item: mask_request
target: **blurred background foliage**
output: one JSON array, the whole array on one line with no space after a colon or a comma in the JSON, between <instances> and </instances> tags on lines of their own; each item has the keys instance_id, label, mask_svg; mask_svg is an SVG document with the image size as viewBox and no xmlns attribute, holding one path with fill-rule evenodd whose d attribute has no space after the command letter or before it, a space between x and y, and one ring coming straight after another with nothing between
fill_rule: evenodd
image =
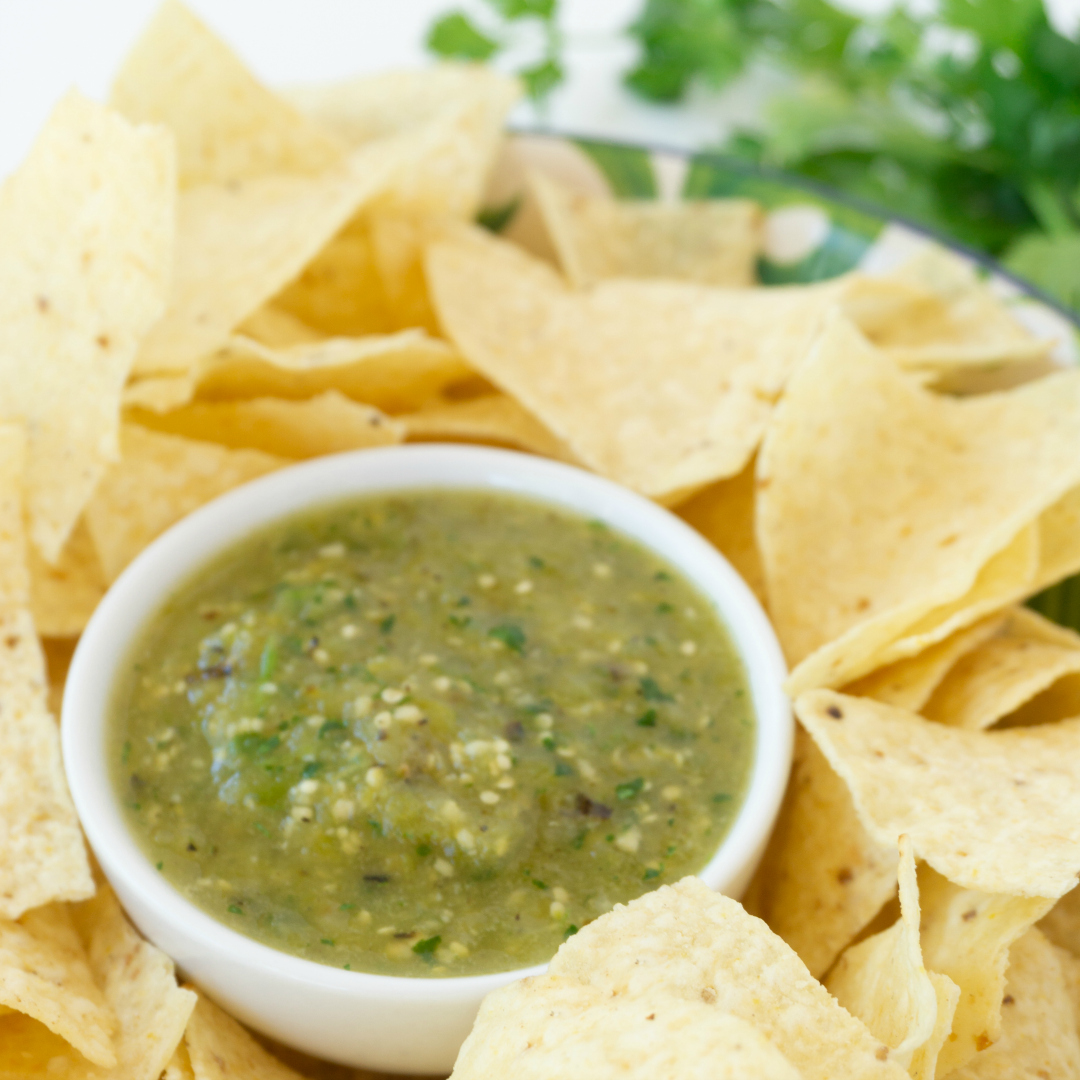
<instances>
[{"instance_id":1,"label":"blurred background foliage","mask_svg":"<svg viewBox=\"0 0 1080 1080\"><path fill-rule=\"evenodd\" d=\"M814 179L901 213L992 256L1080 312L1080 45L1053 29L1040 0L946 0L900 3L882 15L857 16L821 0L646 0L625 32L637 46L637 61L623 74L627 87L650 102L677 103L699 84L720 90L755 65L782 70L787 88L768 97L755 128L734 132L719 150ZM519 25L541 30L542 55L517 71L531 96L540 102L564 80L564 40L559 29L558 0L486 0L491 15L480 24L461 11L449 11L429 28L428 48L441 57L487 61L504 54Z\"/></svg>"}]
</instances>

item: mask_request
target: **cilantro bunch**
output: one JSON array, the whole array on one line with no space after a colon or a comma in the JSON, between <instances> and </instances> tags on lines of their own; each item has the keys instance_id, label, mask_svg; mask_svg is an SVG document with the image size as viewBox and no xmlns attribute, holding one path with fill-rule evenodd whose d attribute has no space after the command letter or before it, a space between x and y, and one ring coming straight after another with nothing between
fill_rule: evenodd
<instances>
[{"instance_id":1,"label":"cilantro bunch","mask_svg":"<svg viewBox=\"0 0 1080 1080\"><path fill-rule=\"evenodd\" d=\"M737 133L721 149L813 178L901 213L990 254L1080 311L1080 45L1058 33L1047 20L1042 0L940 0L936 7L903 3L877 18L851 15L822 0L647 0L626 32L639 46L638 62L624 75L627 86L650 101L679 102L696 83L721 88L752 65L776 68L786 73L788 89L769 99L758 128ZM504 50L520 20L537 19L545 29L546 52L541 62L521 72L532 95L541 98L562 80L564 42L557 29L557 0L487 0L492 9L491 29L481 30L460 11L444 16L431 29L428 46L439 55L485 60Z\"/></svg>"}]
</instances>

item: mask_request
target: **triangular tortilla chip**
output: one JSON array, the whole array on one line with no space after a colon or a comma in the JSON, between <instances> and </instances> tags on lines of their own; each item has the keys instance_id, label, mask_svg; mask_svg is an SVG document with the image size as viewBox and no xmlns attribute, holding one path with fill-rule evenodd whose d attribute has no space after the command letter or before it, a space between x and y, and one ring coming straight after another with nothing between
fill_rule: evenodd
<instances>
[{"instance_id":1,"label":"triangular tortilla chip","mask_svg":"<svg viewBox=\"0 0 1080 1080\"><path fill-rule=\"evenodd\" d=\"M702 1001L687 1000L659 984L633 996L610 994L572 979L549 975L520 980L488 996L455 1064L452 1080L491 1080L512 1076L519 1080L654 1080L659 1077L687 1080L736 1080L750 1076L758 1080L798 1080L800 1074L752 1024Z\"/></svg>"},{"instance_id":2,"label":"triangular tortilla chip","mask_svg":"<svg viewBox=\"0 0 1080 1080\"><path fill-rule=\"evenodd\" d=\"M659 498L739 473L752 456L786 378L805 349L835 291L834 284L753 290L719 289L681 282L609 280L582 294L570 291L550 268L504 243L433 246L427 256L428 281L441 324L469 363L529 409L589 467L647 495Z\"/></svg>"},{"instance_id":3,"label":"triangular tortilla chip","mask_svg":"<svg viewBox=\"0 0 1080 1080\"><path fill-rule=\"evenodd\" d=\"M105 467L118 456L119 397L142 339L164 310L172 255L175 185L172 140L162 128L133 127L115 113L72 92L58 104L22 166L0 189L0 417L28 423L27 498L31 539L47 560L54 562Z\"/></svg>"},{"instance_id":4,"label":"triangular tortilla chip","mask_svg":"<svg viewBox=\"0 0 1080 1080\"><path fill-rule=\"evenodd\" d=\"M1011 947L1047 910L1051 902L1042 898L1000 895L959 887L923 865L919 873L920 898L922 902L922 943L924 963L933 971L948 976L960 989L951 1032L938 1057L937 1074L944 1077L1000 1038L1005 977Z\"/></svg>"},{"instance_id":5,"label":"triangular tortilla chip","mask_svg":"<svg viewBox=\"0 0 1080 1080\"><path fill-rule=\"evenodd\" d=\"M1019 535L1080 480L1080 372L1063 372L1007 392L966 399L945 398L918 388L846 321L836 317L791 380L771 422L758 461L758 534L774 623L792 665L791 692L819 685L839 686L904 655L911 655L997 606L1027 595L1037 571L1023 557L995 566Z\"/></svg>"},{"instance_id":6,"label":"triangular tortilla chip","mask_svg":"<svg viewBox=\"0 0 1080 1080\"><path fill-rule=\"evenodd\" d=\"M106 591L107 583L84 520L80 519L70 535L56 564L50 567L32 548L28 553L30 580L30 607L36 629L42 637L71 637L79 635Z\"/></svg>"},{"instance_id":7,"label":"triangular tortilla chip","mask_svg":"<svg viewBox=\"0 0 1080 1080\"><path fill-rule=\"evenodd\" d=\"M908 837L899 837L900 856L898 877L901 918L891 927L850 947L843 953L825 981L826 988L848 1011L862 1020L876 1037L891 1047L897 1060L908 1068L915 1080L933 1080L938 1053L951 1024L938 1023L938 989L924 964L920 942L920 920L919 897L914 855ZM950 1022L960 990L954 986L952 992L942 985L946 1002L951 1001ZM942 1037L934 1046L932 1042L936 1029Z\"/></svg>"},{"instance_id":8,"label":"triangular tortilla chip","mask_svg":"<svg viewBox=\"0 0 1080 1080\"><path fill-rule=\"evenodd\" d=\"M111 1036L116 1029L116 1019L94 981L84 947L73 925L68 907L52 904L27 913L19 923L0 918L0 1004L32 1017L66 1040L93 1064L109 1070L117 1064Z\"/></svg>"},{"instance_id":9,"label":"triangular tortilla chip","mask_svg":"<svg viewBox=\"0 0 1080 1080\"><path fill-rule=\"evenodd\" d=\"M763 248L764 216L759 204L749 199L720 199L669 204L650 200L617 200L574 192L536 171L529 180L562 269L573 286L581 288L610 277L665 278L728 287L747 287L757 283L757 259Z\"/></svg>"},{"instance_id":10,"label":"triangular tortilla chip","mask_svg":"<svg viewBox=\"0 0 1080 1080\"><path fill-rule=\"evenodd\" d=\"M897 876L894 843L876 841L861 824L848 789L806 732L798 727L791 778L785 800L757 874L753 914L760 916L796 952L814 977L823 977L840 953L873 919L896 892Z\"/></svg>"},{"instance_id":11,"label":"triangular tortilla chip","mask_svg":"<svg viewBox=\"0 0 1080 1080\"><path fill-rule=\"evenodd\" d=\"M45 663L29 611L29 585L22 528L21 480L25 458L23 431L8 425L0 425L0 916L15 920L28 910L58 900L81 900L93 894L94 887L80 829L63 774L57 724L48 711Z\"/></svg>"},{"instance_id":12,"label":"triangular tortilla chip","mask_svg":"<svg viewBox=\"0 0 1080 1080\"><path fill-rule=\"evenodd\" d=\"M302 1080L301 1076L268 1053L233 1019L201 995L188 1023L185 1042L195 1080L233 1080L237 1078L258 1078L262 1080Z\"/></svg>"},{"instance_id":13,"label":"triangular tortilla chip","mask_svg":"<svg viewBox=\"0 0 1080 1080\"><path fill-rule=\"evenodd\" d=\"M123 459L107 473L85 515L102 568L110 582L151 541L184 516L232 488L291 462L254 450L234 450L219 445L151 431L134 424L126 424L122 436Z\"/></svg>"},{"instance_id":14,"label":"triangular tortilla chip","mask_svg":"<svg viewBox=\"0 0 1080 1080\"><path fill-rule=\"evenodd\" d=\"M357 404L334 390L309 399L297 401L268 397L226 402L197 402L163 415L148 411L132 410L126 418L150 429L219 444L236 449L252 449L284 457L300 459L353 450L401 443L405 434L405 426L372 406Z\"/></svg>"},{"instance_id":15,"label":"triangular tortilla chip","mask_svg":"<svg viewBox=\"0 0 1080 1080\"><path fill-rule=\"evenodd\" d=\"M176 136L181 186L248 180L275 172L316 173L340 163L347 149L343 143L305 119L292 106L262 86L226 44L218 38L179 0L165 0L127 57L113 85L110 104L132 121L165 123Z\"/></svg>"},{"instance_id":16,"label":"triangular tortilla chip","mask_svg":"<svg viewBox=\"0 0 1080 1080\"><path fill-rule=\"evenodd\" d=\"M1054 944L1068 950L1080 958L1080 887L1076 887L1057 900L1054 906L1038 926Z\"/></svg>"},{"instance_id":17,"label":"triangular tortilla chip","mask_svg":"<svg viewBox=\"0 0 1080 1080\"><path fill-rule=\"evenodd\" d=\"M862 824L878 842L894 842L902 832L911 836L916 855L953 881L967 888L1022 896L1057 898L1075 885L1080 867L1080 719L1037 727L980 732L949 727L870 700L819 690L802 694L795 703L796 714L850 790Z\"/></svg>"},{"instance_id":18,"label":"triangular tortilla chip","mask_svg":"<svg viewBox=\"0 0 1080 1080\"><path fill-rule=\"evenodd\" d=\"M662 986L689 1001L702 1001L754 1025L807 1080L839 1080L843 1078L906 1078L907 1072L892 1058L889 1049L848 1013L810 975L795 953L760 920L748 915L737 902L713 892L697 878L686 878L674 886L665 886L594 921L567 940L549 966L549 973L574 979L610 995L636 996Z\"/></svg>"},{"instance_id":19,"label":"triangular tortilla chip","mask_svg":"<svg viewBox=\"0 0 1080 1080\"><path fill-rule=\"evenodd\" d=\"M996 634L959 659L920 711L929 719L972 730L988 728L1064 677L1080 674L1080 635L1050 622L1027 608L1013 608Z\"/></svg>"}]
</instances>

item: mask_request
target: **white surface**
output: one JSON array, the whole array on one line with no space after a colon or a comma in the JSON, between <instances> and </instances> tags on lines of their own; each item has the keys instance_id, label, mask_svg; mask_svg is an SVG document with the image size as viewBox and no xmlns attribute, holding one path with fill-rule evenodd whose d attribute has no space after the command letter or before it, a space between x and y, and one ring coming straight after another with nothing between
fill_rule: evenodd
<instances>
[{"instance_id":1,"label":"white surface","mask_svg":"<svg viewBox=\"0 0 1080 1080\"><path fill-rule=\"evenodd\" d=\"M129 834L110 781L106 733L114 678L144 623L179 584L219 552L262 525L311 506L369 491L438 486L481 488L516 492L582 512L638 539L682 570L714 605L745 662L757 723L755 758L747 794L733 827L700 877L711 887L739 897L760 859L780 805L790 766L793 723L782 685L787 670L772 628L752 593L722 556L688 525L655 504L611 482L578 469L532 456L492 449L432 444L363 451L323 458L286 469L234 490L180 522L141 553L109 590L81 638L66 683L62 724L63 756L70 788L83 828L103 870L137 927L175 960L184 973L243 1022L301 1050L350 1065L409 1073L448 1074L486 993L543 967L483 976L441 979L403 978L348 972L283 954L230 930L188 902L157 872Z\"/></svg>"}]
</instances>

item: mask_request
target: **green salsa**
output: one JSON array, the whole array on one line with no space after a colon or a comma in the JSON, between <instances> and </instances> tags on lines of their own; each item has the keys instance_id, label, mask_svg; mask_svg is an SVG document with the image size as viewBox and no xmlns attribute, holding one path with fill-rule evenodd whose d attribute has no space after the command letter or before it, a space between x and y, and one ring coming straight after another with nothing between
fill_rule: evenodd
<instances>
[{"instance_id":1,"label":"green salsa","mask_svg":"<svg viewBox=\"0 0 1080 1080\"><path fill-rule=\"evenodd\" d=\"M462 490L423 490L357 499L306 513L254 533L187 582L147 624L117 689L112 727L114 780L135 837L163 875L196 905L239 932L289 953L351 970L399 975L460 976L517 968L546 961L568 935L621 902L705 867L738 813L753 760L755 728L744 668L711 604L675 569L637 542L595 520L514 496Z\"/></svg>"}]
</instances>

